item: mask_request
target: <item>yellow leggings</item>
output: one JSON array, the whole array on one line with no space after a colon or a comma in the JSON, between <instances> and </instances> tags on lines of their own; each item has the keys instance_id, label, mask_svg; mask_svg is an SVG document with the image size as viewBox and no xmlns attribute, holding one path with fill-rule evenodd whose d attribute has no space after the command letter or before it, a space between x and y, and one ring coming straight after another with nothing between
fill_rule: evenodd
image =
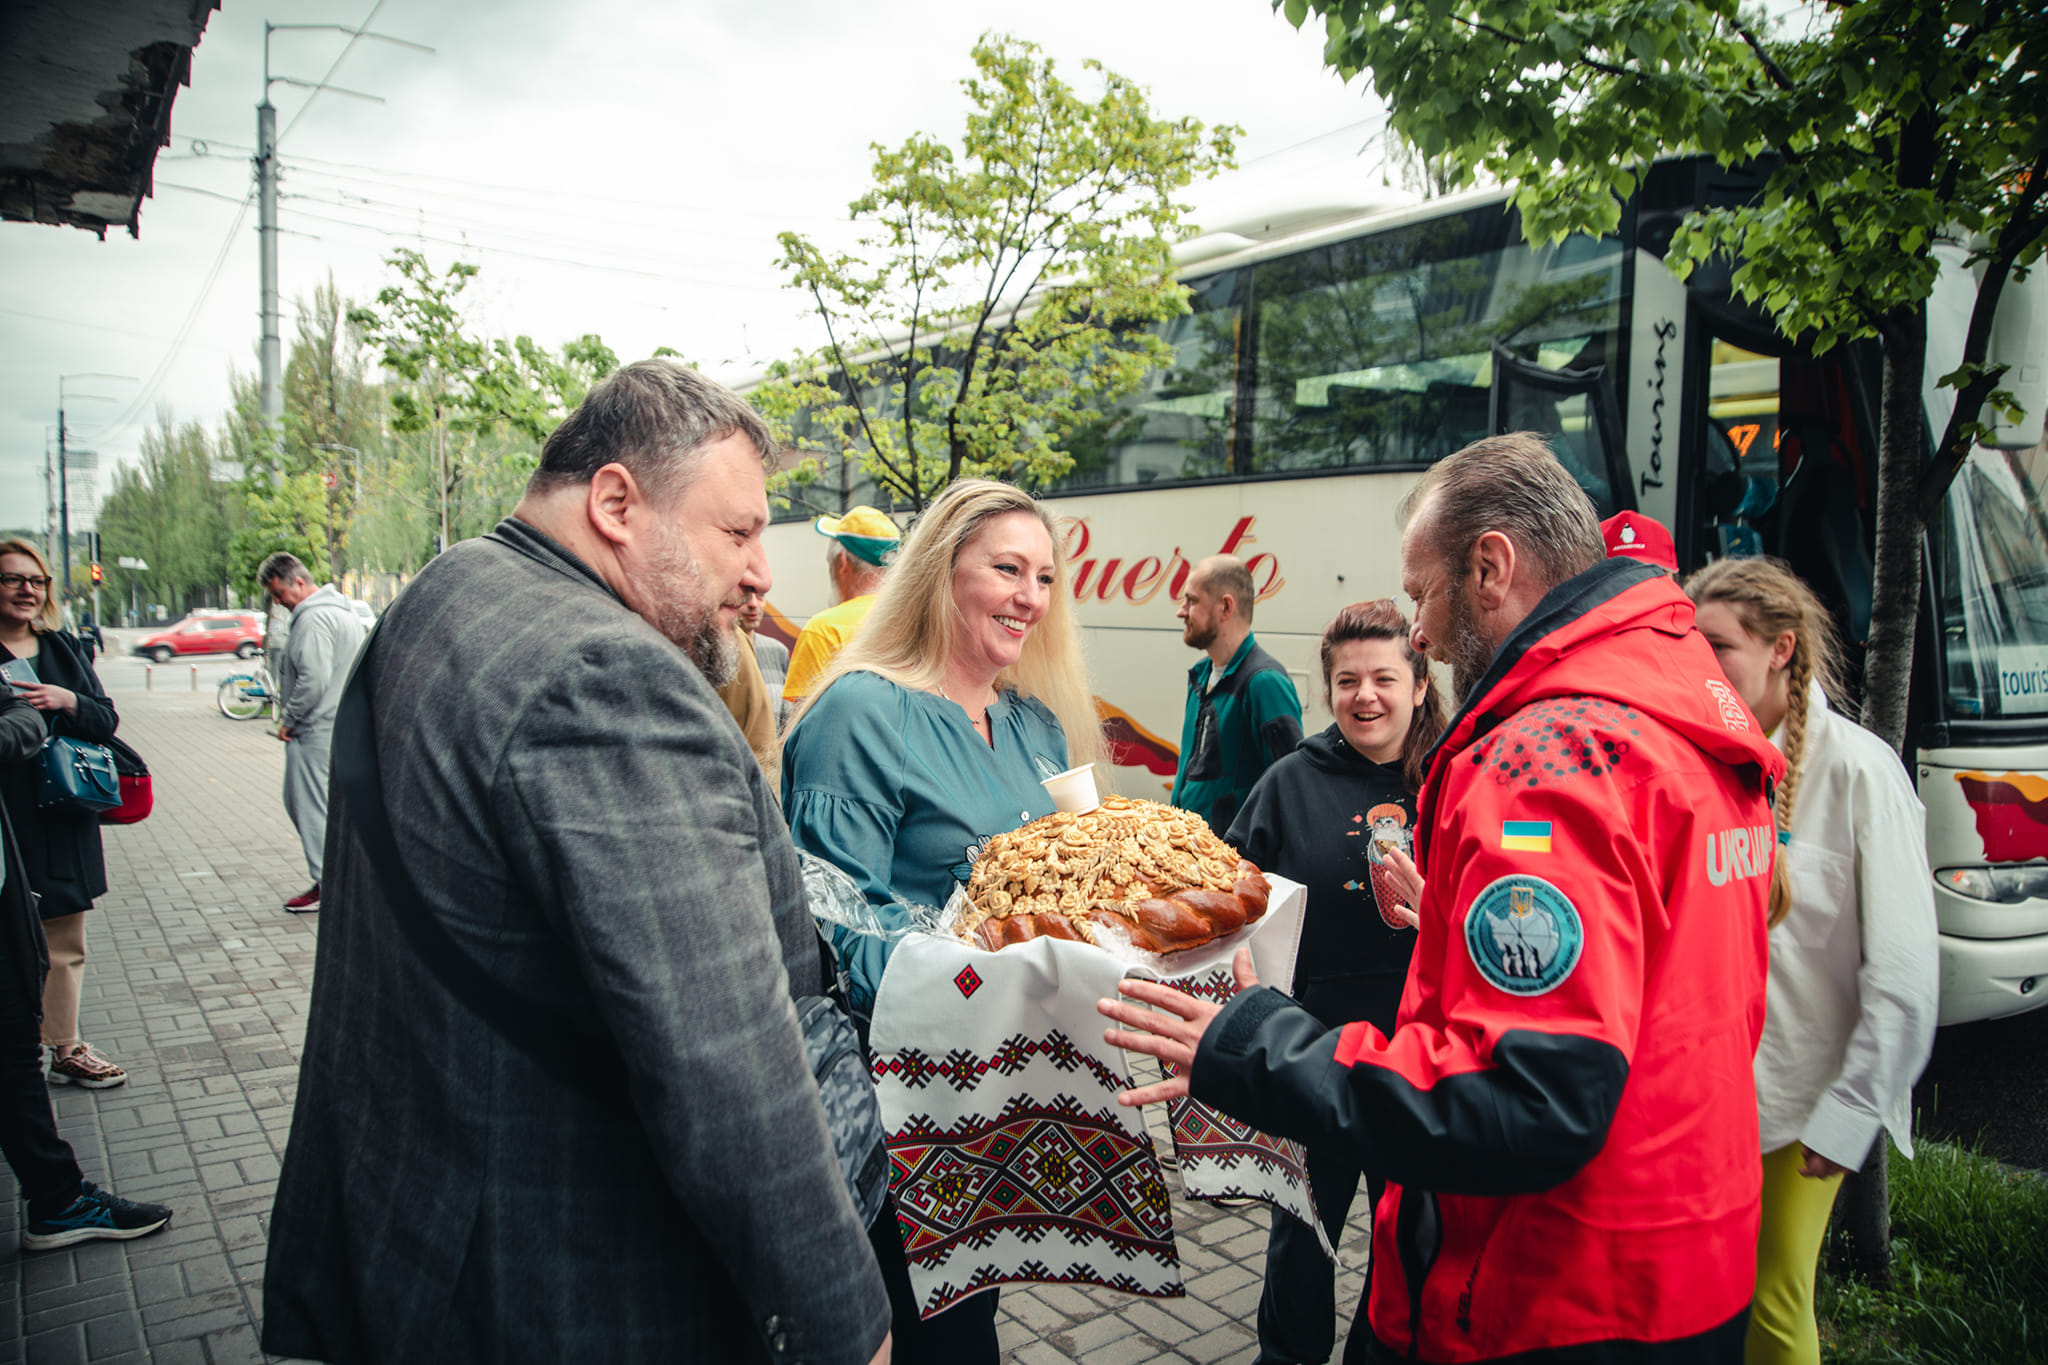
<instances>
[{"instance_id":1,"label":"yellow leggings","mask_svg":"<svg viewBox=\"0 0 2048 1365\"><path fill-rule=\"evenodd\" d=\"M1799 1174L1805 1150L1797 1141L1763 1156L1762 1207L1756 1289L1746 1343L1745 1365L1818 1365L1820 1358L1814 1303L1817 1259L1841 1178L1840 1174L1816 1180Z\"/></svg>"}]
</instances>

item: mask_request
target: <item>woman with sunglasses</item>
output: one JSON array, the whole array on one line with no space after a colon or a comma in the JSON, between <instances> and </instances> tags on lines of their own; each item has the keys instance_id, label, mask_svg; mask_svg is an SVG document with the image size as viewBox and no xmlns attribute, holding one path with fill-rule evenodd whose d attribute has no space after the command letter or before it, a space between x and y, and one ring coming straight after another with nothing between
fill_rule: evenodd
<instances>
[{"instance_id":1,"label":"woman with sunglasses","mask_svg":"<svg viewBox=\"0 0 2048 1365\"><path fill-rule=\"evenodd\" d=\"M42 809L38 799L38 759L0 766L0 795L23 852L28 883L37 896L51 964L44 992L43 1042L51 1048L50 1082L99 1089L123 1085L127 1073L79 1037L79 1010L86 953L84 914L107 886L98 815ZM49 569L39 549L24 539L0 540L0 665L12 692L30 702L51 732L101 744L112 739L119 717L78 646L62 632Z\"/></svg>"}]
</instances>

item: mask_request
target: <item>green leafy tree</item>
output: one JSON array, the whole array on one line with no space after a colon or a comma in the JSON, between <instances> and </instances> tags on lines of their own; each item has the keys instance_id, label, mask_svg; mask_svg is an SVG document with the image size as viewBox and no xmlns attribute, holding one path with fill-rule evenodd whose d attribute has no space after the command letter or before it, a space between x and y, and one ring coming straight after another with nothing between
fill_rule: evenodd
<instances>
[{"instance_id":1,"label":"green leafy tree","mask_svg":"<svg viewBox=\"0 0 2048 1365\"><path fill-rule=\"evenodd\" d=\"M263 560L276 551L287 551L298 557L316 583L326 582L332 575L326 547L327 493L317 473L307 472L290 476L279 485L246 493L248 521L234 533L226 551L232 583L239 594L253 599L262 596L256 574Z\"/></svg>"},{"instance_id":2,"label":"green leafy tree","mask_svg":"<svg viewBox=\"0 0 2048 1365\"><path fill-rule=\"evenodd\" d=\"M350 310L348 318L380 351L383 368L394 381L389 391L390 430L412 440L412 451L423 468L437 517L437 544L442 549L464 533L485 529L511 506L537 462L537 447L594 383L617 368L617 358L595 334L584 335L553 355L527 337L487 340L472 334L462 312L463 295L481 268L458 260L438 274L423 254L403 247L386 260L399 278L379 292L375 306Z\"/></svg>"},{"instance_id":3,"label":"green leafy tree","mask_svg":"<svg viewBox=\"0 0 2048 1365\"><path fill-rule=\"evenodd\" d=\"M1778 31L1732 0L1277 0L1291 23L1322 18L1326 61L1347 79L1363 74L1389 106L1393 127L1464 180L1482 172L1515 186L1514 200L1533 239L1612 230L1653 156L1669 151L1701 152L1729 166L1768 154L1775 160L1757 202L1690 214L1667 258L1680 277L1717 252L1733 259L1735 292L1769 311L1782 331L1820 350L1875 337L1883 352L1875 591L1864 691L1864 723L1896 748L1902 747L1921 574L1922 532L1979 438L1986 401L2010 411L2015 401L1987 356L1994 311L2012 273L2038 261L2048 234L2048 127L2041 118L2040 54L2048 47L2048 13L2040 5L1991 0L1874 0L1806 9L1796 30ZM1956 394L1954 414L1924 462L1925 306L1937 275L1936 243L1945 237L1965 242L1978 285L1961 365L1940 380ZM1857 1260L1880 1271L1887 1257L1881 1146L1849 1220Z\"/></svg>"},{"instance_id":4,"label":"green leafy tree","mask_svg":"<svg viewBox=\"0 0 2048 1365\"><path fill-rule=\"evenodd\" d=\"M297 307L297 333L284 374L284 446L290 473L314 472L323 475L326 555L335 575L345 572L347 543L361 481L360 468L382 445L383 394L367 377L364 356L367 343L361 328L350 320L350 304L340 297L331 279Z\"/></svg>"},{"instance_id":5,"label":"green leafy tree","mask_svg":"<svg viewBox=\"0 0 2048 1365\"><path fill-rule=\"evenodd\" d=\"M792 285L811 296L828 339L823 349L777 365L752 398L783 436L854 459L889 496L916 509L953 478L969 475L1048 481L1072 466L1062 443L1172 355L1148 326L1187 311L1185 291L1174 278L1171 247L1190 233L1178 191L1231 165L1237 128L1155 117L1141 87L1089 60L1083 68L1099 78L1100 97L1087 100L1057 76L1054 63L1028 42L992 34L972 48L977 74L961 82L971 107L959 149L920 133L893 150L876 145L872 188L849 206L865 229L858 254L832 254L798 233L783 233L781 265ZM784 481L802 483L820 472L813 461Z\"/></svg>"},{"instance_id":6,"label":"green leafy tree","mask_svg":"<svg viewBox=\"0 0 2048 1365\"><path fill-rule=\"evenodd\" d=\"M215 443L197 421L178 426L168 408L159 408L156 426L142 433L139 462L119 468L97 518L105 566L107 595L121 601L145 599L181 611L204 605L217 605L228 584L228 543L243 519L241 503ZM117 562L122 557L144 561L147 570L122 569Z\"/></svg>"}]
</instances>

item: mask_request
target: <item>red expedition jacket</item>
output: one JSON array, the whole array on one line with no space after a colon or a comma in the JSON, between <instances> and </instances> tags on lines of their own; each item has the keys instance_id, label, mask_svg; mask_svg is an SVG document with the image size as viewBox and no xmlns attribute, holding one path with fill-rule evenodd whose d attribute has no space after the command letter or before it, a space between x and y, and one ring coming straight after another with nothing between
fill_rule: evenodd
<instances>
[{"instance_id":1,"label":"red expedition jacket","mask_svg":"<svg viewBox=\"0 0 2048 1365\"><path fill-rule=\"evenodd\" d=\"M1641 564L1609 560L1555 588L1510 638L1437 749L1421 799L1417 851L1427 877L1419 939L1393 1037L1360 1022L1331 1032L1277 991L1241 992L1206 1032L1190 1077L1196 1097L1284 1137L1348 1143L1363 1169L1391 1181L1375 1215L1371 1332L1394 1354L1457 1363L1608 1341L1617 1360L1657 1356L1630 1343L1677 1343L1734 1320L1752 1299L1761 1188L1752 1062L1764 1017L1767 895L1775 838L1767 797L1783 761L1724 678L1677 585Z\"/></svg>"}]
</instances>

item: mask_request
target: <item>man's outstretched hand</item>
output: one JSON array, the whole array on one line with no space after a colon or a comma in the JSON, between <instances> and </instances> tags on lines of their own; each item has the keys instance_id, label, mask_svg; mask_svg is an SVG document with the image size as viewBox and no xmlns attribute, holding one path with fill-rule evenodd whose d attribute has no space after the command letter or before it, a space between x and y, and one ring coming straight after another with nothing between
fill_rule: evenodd
<instances>
[{"instance_id":1,"label":"man's outstretched hand","mask_svg":"<svg viewBox=\"0 0 2048 1365\"><path fill-rule=\"evenodd\" d=\"M1188 1094L1187 1076L1202 1036L1222 1007L1162 984L1135 978L1126 978L1118 984L1123 999L1102 999L1098 1003L1099 1012L1127 1027L1107 1030L1104 1039L1111 1045L1158 1058L1170 1072L1164 1081L1118 1093L1119 1103L1129 1106L1151 1104ZM1249 946L1238 948L1232 963L1237 988L1241 991L1258 985Z\"/></svg>"}]
</instances>

